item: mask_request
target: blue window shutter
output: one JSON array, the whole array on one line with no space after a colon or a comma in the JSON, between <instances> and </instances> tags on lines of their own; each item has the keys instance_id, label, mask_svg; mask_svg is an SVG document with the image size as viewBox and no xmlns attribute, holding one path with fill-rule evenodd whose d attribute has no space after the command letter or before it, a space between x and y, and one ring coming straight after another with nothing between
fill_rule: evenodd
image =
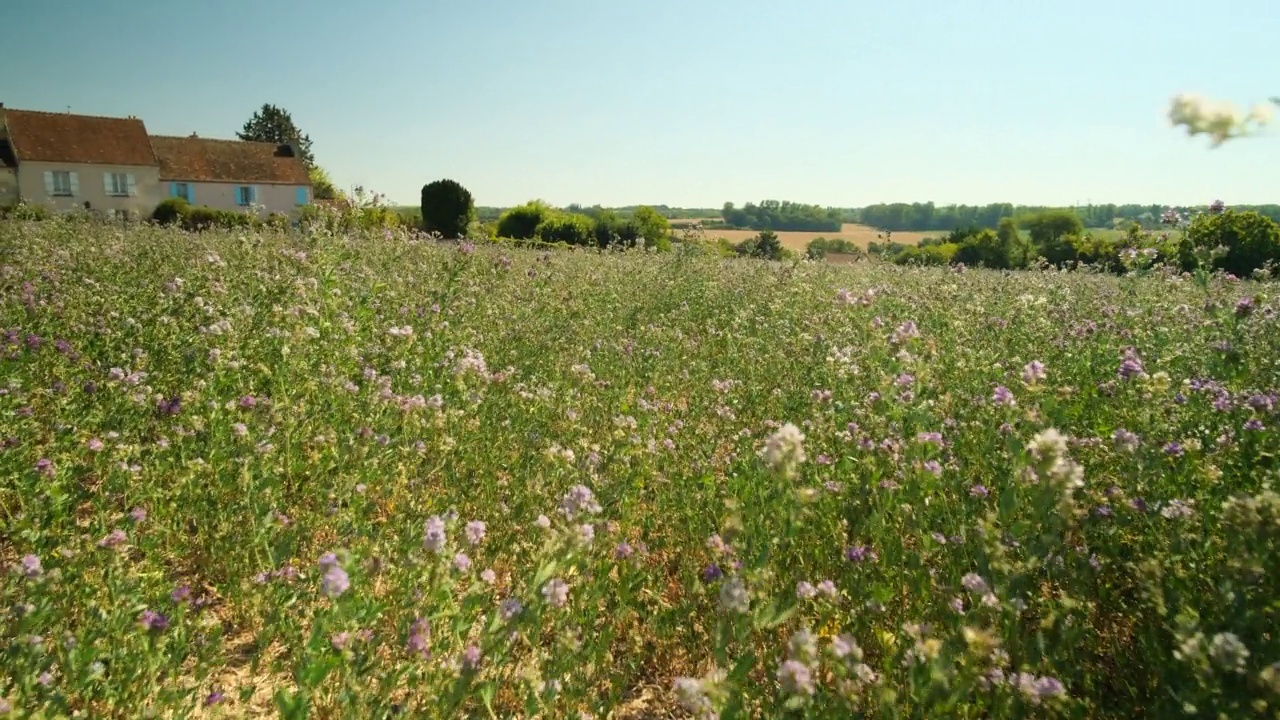
<instances>
[{"instance_id":1,"label":"blue window shutter","mask_svg":"<svg viewBox=\"0 0 1280 720\"><path fill-rule=\"evenodd\" d=\"M251 203L257 203L258 199L257 194L257 186L250 186L250 199Z\"/></svg>"},{"instance_id":2,"label":"blue window shutter","mask_svg":"<svg viewBox=\"0 0 1280 720\"><path fill-rule=\"evenodd\" d=\"M177 197L177 182L172 182L168 185L170 185L170 197Z\"/></svg>"},{"instance_id":3,"label":"blue window shutter","mask_svg":"<svg viewBox=\"0 0 1280 720\"><path fill-rule=\"evenodd\" d=\"M306 205L308 200L306 187L298 187L296 190L296 205Z\"/></svg>"},{"instance_id":4,"label":"blue window shutter","mask_svg":"<svg viewBox=\"0 0 1280 720\"><path fill-rule=\"evenodd\" d=\"M193 205L195 204L194 189L194 183L189 182L187 185L187 199L188 203Z\"/></svg>"}]
</instances>

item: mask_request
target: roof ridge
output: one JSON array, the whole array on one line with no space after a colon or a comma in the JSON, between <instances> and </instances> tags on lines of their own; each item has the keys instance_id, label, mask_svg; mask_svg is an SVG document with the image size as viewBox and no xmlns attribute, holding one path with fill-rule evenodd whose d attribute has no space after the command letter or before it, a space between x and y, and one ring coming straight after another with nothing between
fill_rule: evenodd
<instances>
[{"instance_id":1,"label":"roof ridge","mask_svg":"<svg viewBox=\"0 0 1280 720\"><path fill-rule=\"evenodd\" d=\"M258 141L222 138L215 138L200 136L193 137L189 136L161 135L149 134L149 137L156 139L188 140L207 141L243 144L255 144L268 145L276 147L285 143L277 143L265 141Z\"/></svg>"},{"instance_id":2,"label":"roof ridge","mask_svg":"<svg viewBox=\"0 0 1280 720\"><path fill-rule=\"evenodd\" d=\"M11 112L44 115L59 117L81 117L95 119L115 120L129 122L135 121L146 124L140 117L125 117L87 114L79 113L38 110L32 110L17 108L6 107L3 109L7 113Z\"/></svg>"}]
</instances>

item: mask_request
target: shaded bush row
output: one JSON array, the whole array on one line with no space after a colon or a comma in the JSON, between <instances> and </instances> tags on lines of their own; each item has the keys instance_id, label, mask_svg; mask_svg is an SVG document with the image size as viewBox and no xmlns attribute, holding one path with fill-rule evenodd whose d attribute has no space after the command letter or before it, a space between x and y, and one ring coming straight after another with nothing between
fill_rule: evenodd
<instances>
[{"instance_id":1,"label":"shaded bush row","mask_svg":"<svg viewBox=\"0 0 1280 720\"><path fill-rule=\"evenodd\" d=\"M915 247L896 243L872 243L869 253L899 264L937 265L960 264L998 269L1018 269L1041 263L1061 267L1085 265L1120 274L1136 267L1162 263L1189 272L1199 269L1224 271L1241 278L1280 265L1280 224L1259 212L1230 210L1220 206L1196 215L1188 222L1159 233L1148 231L1133 223L1123 234L1085 233L1078 218L1068 211L1047 211L1023 220L1024 235L1011 218L1002 219L997 230L973 228L960 229L943 238L927 239Z\"/></svg>"},{"instance_id":2,"label":"shaded bush row","mask_svg":"<svg viewBox=\"0 0 1280 720\"><path fill-rule=\"evenodd\" d=\"M670 229L667 219L651 208L642 206L635 209L630 217L623 217L610 210L599 212L593 216L558 210L541 201L532 201L502 213L492 233L498 238L516 240L537 240L544 243L602 247L618 246L631 247L641 245L662 250L671 248Z\"/></svg>"},{"instance_id":3,"label":"shaded bush row","mask_svg":"<svg viewBox=\"0 0 1280 720\"><path fill-rule=\"evenodd\" d=\"M290 221L287 215L275 213L263 218L251 213L216 209L204 206L193 206L181 198L170 198L161 202L152 214L152 220L163 225L178 225L189 231L199 231L217 228L226 229L245 229L267 227L285 228L289 226Z\"/></svg>"}]
</instances>

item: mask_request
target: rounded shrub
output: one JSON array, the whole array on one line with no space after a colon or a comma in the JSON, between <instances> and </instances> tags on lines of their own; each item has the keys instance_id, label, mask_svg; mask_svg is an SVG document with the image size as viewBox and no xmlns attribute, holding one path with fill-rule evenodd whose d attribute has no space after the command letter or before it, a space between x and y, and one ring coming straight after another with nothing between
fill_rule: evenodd
<instances>
[{"instance_id":1,"label":"rounded shrub","mask_svg":"<svg viewBox=\"0 0 1280 720\"><path fill-rule=\"evenodd\" d=\"M509 209L499 217L496 230L497 237L524 240L533 239L537 234L537 229L542 222L552 215L553 211L548 205L540 201L532 201L524 205Z\"/></svg>"},{"instance_id":2,"label":"rounded shrub","mask_svg":"<svg viewBox=\"0 0 1280 720\"><path fill-rule=\"evenodd\" d=\"M591 219L583 215L567 213L551 215L536 227L536 236L540 241L548 243L564 243L570 245L586 246L595 244L595 238L594 225Z\"/></svg>"},{"instance_id":3,"label":"rounded shrub","mask_svg":"<svg viewBox=\"0 0 1280 720\"><path fill-rule=\"evenodd\" d=\"M152 218L155 222L166 225L182 224L185 218L192 208L185 199L180 197L172 197L161 202L152 213Z\"/></svg>"},{"instance_id":4,"label":"rounded shrub","mask_svg":"<svg viewBox=\"0 0 1280 720\"><path fill-rule=\"evenodd\" d=\"M1212 263L1213 269L1225 270L1239 277L1247 277L1268 263L1280 262L1280 226L1270 218L1253 211L1240 211L1226 210L1220 213L1202 214L1193 219L1187 229L1179 253L1184 268L1189 270L1199 266L1204 259L1216 255Z\"/></svg>"},{"instance_id":5,"label":"rounded shrub","mask_svg":"<svg viewBox=\"0 0 1280 720\"><path fill-rule=\"evenodd\" d=\"M450 179L442 179L427 184L421 190L421 212L423 228L427 232L438 233L449 240L464 237L470 224L475 218L474 200L472 194L458 182Z\"/></svg>"}]
</instances>

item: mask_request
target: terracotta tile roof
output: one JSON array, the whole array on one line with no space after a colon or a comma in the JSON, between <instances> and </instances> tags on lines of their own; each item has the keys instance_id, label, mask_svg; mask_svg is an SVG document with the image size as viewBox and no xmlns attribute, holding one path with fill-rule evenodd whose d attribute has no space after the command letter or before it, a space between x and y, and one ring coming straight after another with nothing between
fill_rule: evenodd
<instances>
[{"instance_id":1,"label":"terracotta tile roof","mask_svg":"<svg viewBox=\"0 0 1280 720\"><path fill-rule=\"evenodd\" d=\"M310 185L309 174L301 159L293 155L289 146L255 142L187 137L151 136L151 143L159 160L161 180L208 182L236 182Z\"/></svg>"},{"instance_id":2,"label":"terracotta tile roof","mask_svg":"<svg viewBox=\"0 0 1280 720\"><path fill-rule=\"evenodd\" d=\"M7 139L0 138L0 167L16 167L16 159L14 156L11 145Z\"/></svg>"},{"instance_id":3,"label":"terracotta tile roof","mask_svg":"<svg viewBox=\"0 0 1280 720\"><path fill-rule=\"evenodd\" d=\"M13 153L18 161L31 161L120 165L155 166L157 162L142 120L135 118L116 118L7 109L3 112Z\"/></svg>"}]
</instances>

